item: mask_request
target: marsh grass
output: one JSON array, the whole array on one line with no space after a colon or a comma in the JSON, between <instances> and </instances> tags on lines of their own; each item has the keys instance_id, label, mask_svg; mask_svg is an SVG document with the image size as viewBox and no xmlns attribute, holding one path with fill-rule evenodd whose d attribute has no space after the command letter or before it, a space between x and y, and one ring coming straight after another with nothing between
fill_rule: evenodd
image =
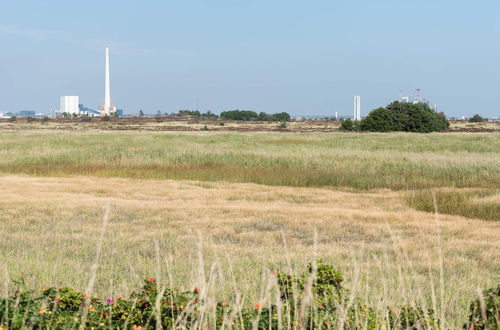
<instances>
[{"instance_id":1,"label":"marsh grass","mask_svg":"<svg viewBox=\"0 0 500 330\"><path fill-rule=\"evenodd\" d=\"M409 206L418 210L428 212L433 212L434 206L433 195L435 196L440 212L444 214L458 215L470 218L489 220L500 221L500 203L493 198L499 194L499 190L483 190L435 189L433 190L427 190L415 191L407 193L406 199Z\"/></svg>"},{"instance_id":2,"label":"marsh grass","mask_svg":"<svg viewBox=\"0 0 500 330\"><path fill-rule=\"evenodd\" d=\"M363 190L385 188L399 190L441 187L476 188L497 188L500 184L500 163L498 155L500 148L500 134L467 135L463 134L290 134L265 133L234 134L220 133L178 134L103 132L99 133L80 132L44 133L31 132L13 133L1 132L0 137L0 174L26 174L36 176L80 176L121 177L143 179L174 179L212 181L247 182L269 185L304 187L334 187Z\"/></svg>"}]
</instances>

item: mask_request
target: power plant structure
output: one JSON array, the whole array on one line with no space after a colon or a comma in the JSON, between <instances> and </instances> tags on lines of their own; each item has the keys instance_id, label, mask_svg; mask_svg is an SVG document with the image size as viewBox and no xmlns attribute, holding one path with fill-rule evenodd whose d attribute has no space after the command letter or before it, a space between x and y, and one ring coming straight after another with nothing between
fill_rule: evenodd
<instances>
[{"instance_id":1,"label":"power plant structure","mask_svg":"<svg viewBox=\"0 0 500 330\"><path fill-rule=\"evenodd\" d=\"M74 115L78 115L80 111L79 106L79 96L61 96L60 101L60 109L59 111L61 114L64 113L71 115L76 114Z\"/></svg>"},{"instance_id":2,"label":"power plant structure","mask_svg":"<svg viewBox=\"0 0 500 330\"><path fill-rule=\"evenodd\" d=\"M356 121L360 121L361 119L361 96L355 96L354 99L354 120Z\"/></svg>"},{"instance_id":3,"label":"power plant structure","mask_svg":"<svg viewBox=\"0 0 500 330\"><path fill-rule=\"evenodd\" d=\"M110 77L109 54L109 50L106 46L105 53L105 93L104 104L101 105L99 109L100 111L100 115L103 116L108 116L115 115L116 111L116 106L115 106L111 103L110 82Z\"/></svg>"}]
</instances>

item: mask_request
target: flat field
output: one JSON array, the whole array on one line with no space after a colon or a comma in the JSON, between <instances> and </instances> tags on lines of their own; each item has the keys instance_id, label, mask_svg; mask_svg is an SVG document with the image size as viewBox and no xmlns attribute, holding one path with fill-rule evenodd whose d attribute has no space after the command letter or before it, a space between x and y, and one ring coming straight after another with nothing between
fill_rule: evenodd
<instances>
[{"instance_id":1,"label":"flat field","mask_svg":"<svg viewBox=\"0 0 500 330\"><path fill-rule=\"evenodd\" d=\"M500 156L500 133L399 134L285 133L182 133L91 131L80 132L30 131L0 131L0 252L6 275L30 289L62 284L84 290L89 280L89 272L94 262L104 210L110 204L110 215L97 274L96 290L100 296L127 295L145 276L171 277L174 284L187 289L199 284L201 271L217 273L214 291L218 297L228 297L240 292L248 305L258 302L265 291L269 270L278 268L299 272L315 257L337 265L355 294L373 305L396 306L403 303L428 304L436 296L451 325L458 326L465 321L469 301L473 299L477 288L486 289L500 282L500 224L499 220ZM436 204L440 214L434 214Z\"/></svg>"}]
</instances>

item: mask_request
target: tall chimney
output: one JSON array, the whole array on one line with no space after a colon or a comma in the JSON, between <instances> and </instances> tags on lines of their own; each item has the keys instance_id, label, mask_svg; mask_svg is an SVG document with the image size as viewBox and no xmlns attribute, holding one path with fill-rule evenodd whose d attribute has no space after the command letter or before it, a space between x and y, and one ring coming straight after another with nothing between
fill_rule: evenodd
<instances>
[{"instance_id":1,"label":"tall chimney","mask_svg":"<svg viewBox=\"0 0 500 330\"><path fill-rule=\"evenodd\" d=\"M106 48L105 69L105 94L104 107L104 111L106 115L110 115L111 113L111 106L110 85L110 80L109 59L109 51L107 47Z\"/></svg>"}]
</instances>

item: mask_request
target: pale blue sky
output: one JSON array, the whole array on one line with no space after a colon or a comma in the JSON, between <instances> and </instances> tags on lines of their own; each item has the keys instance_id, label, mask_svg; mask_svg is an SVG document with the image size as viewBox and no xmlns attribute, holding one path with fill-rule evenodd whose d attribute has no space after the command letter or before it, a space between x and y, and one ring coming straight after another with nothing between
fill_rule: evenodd
<instances>
[{"instance_id":1,"label":"pale blue sky","mask_svg":"<svg viewBox=\"0 0 500 330\"><path fill-rule=\"evenodd\" d=\"M450 116L472 115L477 112L487 116L500 116L500 1L496 0L391 0L323 0L319 1L209 0L160 1L102 0L71 1L15 0L0 3L0 110L32 109L47 113L51 106L58 108L60 95L79 95L82 103L96 109L103 99L104 47L109 45L111 56L112 101L128 113L164 111L171 112L186 108L194 109L198 100L200 110L248 109L269 112L287 111L294 115L315 115L352 114L353 95L362 95L362 113L386 104L398 97L400 88L408 95L418 86L424 95Z\"/></svg>"}]
</instances>

